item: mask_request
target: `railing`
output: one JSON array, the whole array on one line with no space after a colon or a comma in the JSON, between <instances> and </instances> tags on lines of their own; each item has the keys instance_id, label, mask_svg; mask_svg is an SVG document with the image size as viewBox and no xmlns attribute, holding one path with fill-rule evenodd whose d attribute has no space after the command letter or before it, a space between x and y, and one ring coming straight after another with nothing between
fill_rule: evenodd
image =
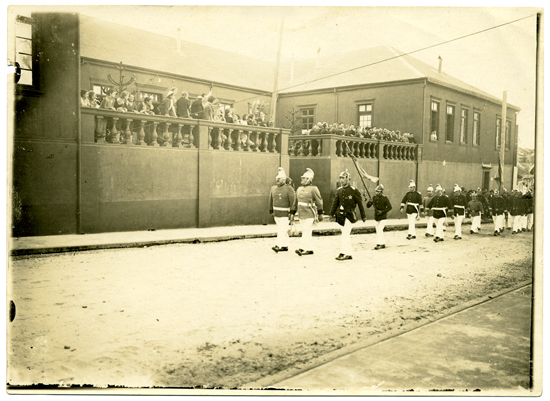
<instances>
[{"instance_id":1,"label":"railing","mask_svg":"<svg viewBox=\"0 0 550 401\"><path fill-rule=\"evenodd\" d=\"M345 157L352 155L357 158L363 158L393 160L407 160L414 161L420 159L422 145L402 142L389 142L363 138L349 137L344 137L337 135L293 135L289 137L289 156L300 156L319 157L324 156Z\"/></svg>"},{"instance_id":2,"label":"railing","mask_svg":"<svg viewBox=\"0 0 550 401\"><path fill-rule=\"evenodd\" d=\"M142 146L196 148L224 151L243 151L281 153L281 144L287 140L289 130L281 129L193 119L189 118L181 118L130 112L124 113L111 110L82 107L82 133L88 142Z\"/></svg>"}]
</instances>

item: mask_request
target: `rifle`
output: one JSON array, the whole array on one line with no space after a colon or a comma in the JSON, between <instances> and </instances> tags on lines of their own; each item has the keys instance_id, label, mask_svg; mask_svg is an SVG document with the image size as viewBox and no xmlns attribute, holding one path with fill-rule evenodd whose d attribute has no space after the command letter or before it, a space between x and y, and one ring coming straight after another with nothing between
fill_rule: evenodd
<instances>
[{"instance_id":1,"label":"rifle","mask_svg":"<svg viewBox=\"0 0 550 401\"><path fill-rule=\"evenodd\" d=\"M368 194L369 200L372 199L372 198L365 183L362 175L357 165L357 164L356 160L351 151L347 142L348 141L343 141L345 144L348 151L348 155L351 157L355 167L356 167L357 171L365 189L366 193ZM364 200L367 201L366 197Z\"/></svg>"}]
</instances>

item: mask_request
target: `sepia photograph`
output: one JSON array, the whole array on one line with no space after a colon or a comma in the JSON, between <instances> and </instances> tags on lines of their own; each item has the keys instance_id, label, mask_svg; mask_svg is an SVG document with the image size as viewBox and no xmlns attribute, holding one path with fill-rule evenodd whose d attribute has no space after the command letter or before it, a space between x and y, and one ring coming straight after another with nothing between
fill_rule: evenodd
<instances>
[{"instance_id":1,"label":"sepia photograph","mask_svg":"<svg viewBox=\"0 0 550 401\"><path fill-rule=\"evenodd\" d=\"M533 397L542 395L543 145L543 7L401 6L336 3L263 5L257 3L233 5L7 5L6 269L6 388L7 394L251 396L479 396Z\"/></svg>"}]
</instances>

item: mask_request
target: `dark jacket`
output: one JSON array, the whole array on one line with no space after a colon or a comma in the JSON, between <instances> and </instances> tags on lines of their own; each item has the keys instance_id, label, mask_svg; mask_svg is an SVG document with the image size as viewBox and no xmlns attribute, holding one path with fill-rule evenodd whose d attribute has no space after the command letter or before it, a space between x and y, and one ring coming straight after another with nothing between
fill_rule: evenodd
<instances>
[{"instance_id":1,"label":"dark jacket","mask_svg":"<svg viewBox=\"0 0 550 401\"><path fill-rule=\"evenodd\" d=\"M357 219L355 212L356 207L359 206L362 221L366 219L366 213L362 201L362 197L359 191L355 188L349 185L339 188L334 198L329 215L333 216L336 214L337 223L344 226L346 217L350 222L355 223Z\"/></svg>"},{"instance_id":2,"label":"dark jacket","mask_svg":"<svg viewBox=\"0 0 550 401\"><path fill-rule=\"evenodd\" d=\"M375 221L379 221L387 219L387 214L392 208L391 204L388 198L382 194L378 195L377 193L372 199L367 202L367 209L374 205L374 217Z\"/></svg>"}]
</instances>

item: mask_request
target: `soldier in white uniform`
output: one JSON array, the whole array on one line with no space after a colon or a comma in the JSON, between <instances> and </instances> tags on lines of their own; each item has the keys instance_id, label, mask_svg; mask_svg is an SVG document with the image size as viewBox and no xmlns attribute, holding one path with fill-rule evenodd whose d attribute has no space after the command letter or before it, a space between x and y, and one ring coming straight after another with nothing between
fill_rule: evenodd
<instances>
[{"instance_id":1,"label":"soldier in white uniform","mask_svg":"<svg viewBox=\"0 0 550 401\"><path fill-rule=\"evenodd\" d=\"M434 220L432 211L427 209L427 204L430 202L434 195L433 191L433 187L431 183L427 189L427 196L423 198L422 206L423 206L421 213L424 214L425 212L427 219L427 226L425 236L428 237L434 237Z\"/></svg>"},{"instance_id":2,"label":"soldier in white uniform","mask_svg":"<svg viewBox=\"0 0 550 401\"><path fill-rule=\"evenodd\" d=\"M407 214L409 226L408 232L407 239L416 239L416 220L420 213L420 208L422 205L422 198L420 193L416 191L416 185L413 180L410 180L409 187L409 191L405 195L402 200L400 210L401 213L406 212Z\"/></svg>"},{"instance_id":3,"label":"soldier in white uniform","mask_svg":"<svg viewBox=\"0 0 550 401\"><path fill-rule=\"evenodd\" d=\"M322 221L323 207L323 202L318 188L311 184L315 173L308 167L301 178L301 186L296 190L297 204L297 212L302 232L301 244L301 248L297 249L296 253L301 256L306 255L312 255L314 252L314 248L312 236L312 226L315 221Z\"/></svg>"},{"instance_id":4,"label":"soldier in white uniform","mask_svg":"<svg viewBox=\"0 0 550 401\"><path fill-rule=\"evenodd\" d=\"M276 245L272 248L276 253L284 251L288 251L289 241L288 231L289 227L289 219L292 219L296 211L295 201L296 197L295 193L292 187L286 184L287 177L283 168L279 166L279 171L276 177L277 184L272 187L270 191L269 202L269 212L273 215L277 228L278 233L277 234Z\"/></svg>"},{"instance_id":5,"label":"soldier in white uniform","mask_svg":"<svg viewBox=\"0 0 550 401\"><path fill-rule=\"evenodd\" d=\"M462 233L461 228L462 222L465 216L466 209L468 205L466 197L462 192L462 189L456 184L455 184L453 193L453 197L452 201L454 209L454 214L456 215L455 230L455 234L454 239L458 240L462 239Z\"/></svg>"},{"instance_id":6,"label":"soldier in white uniform","mask_svg":"<svg viewBox=\"0 0 550 401\"><path fill-rule=\"evenodd\" d=\"M435 190L436 194L428 204L427 207L433 211L433 215L437 225L436 228L436 235L433 242L439 242L444 241L444 233L443 226L445 221L448 214L451 214L451 218L453 211L453 206L450 200L447 196L443 194L443 188L438 184Z\"/></svg>"}]
</instances>

